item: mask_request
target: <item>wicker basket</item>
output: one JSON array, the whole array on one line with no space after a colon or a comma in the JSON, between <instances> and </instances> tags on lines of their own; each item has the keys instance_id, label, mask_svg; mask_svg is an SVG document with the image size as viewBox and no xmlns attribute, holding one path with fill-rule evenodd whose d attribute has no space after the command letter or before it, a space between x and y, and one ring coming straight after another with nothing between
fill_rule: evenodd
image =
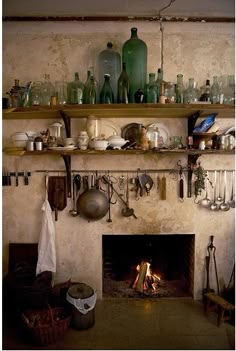
<instances>
[{"instance_id":1,"label":"wicker basket","mask_svg":"<svg viewBox=\"0 0 236 351\"><path fill-rule=\"evenodd\" d=\"M49 305L48 309L40 310L27 310L22 313L22 317L23 323L29 333L32 340L35 344L40 345L46 345L50 344L55 343L58 338L63 336L68 328L70 324L71 320L71 316L67 310L67 309L60 307L51 308Z\"/></svg>"}]
</instances>

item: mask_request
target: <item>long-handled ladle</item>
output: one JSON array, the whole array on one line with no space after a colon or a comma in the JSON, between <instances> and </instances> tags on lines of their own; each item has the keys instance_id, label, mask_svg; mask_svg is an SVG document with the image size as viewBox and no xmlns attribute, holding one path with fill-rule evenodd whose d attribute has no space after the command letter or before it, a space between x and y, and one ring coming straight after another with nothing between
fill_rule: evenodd
<instances>
[{"instance_id":1,"label":"long-handled ladle","mask_svg":"<svg viewBox=\"0 0 236 351\"><path fill-rule=\"evenodd\" d=\"M216 203L216 194L217 178L217 172L215 169L214 176L214 196L213 201L210 206L210 210L214 211L218 211L219 209L219 204Z\"/></svg>"},{"instance_id":2,"label":"long-handled ladle","mask_svg":"<svg viewBox=\"0 0 236 351\"><path fill-rule=\"evenodd\" d=\"M228 203L231 208L235 208L235 201L234 188L235 178L235 174L233 170L232 173L232 183L231 196L229 201L228 202Z\"/></svg>"},{"instance_id":3,"label":"long-handled ladle","mask_svg":"<svg viewBox=\"0 0 236 351\"><path fill-rule=\"evenodd\" d=\"M224 172L224 190L223 203L220 204L220 210L224 211L228 211L230 208L229 204L230 203L226 202L226 169Z\"/></svg>"}]
</instances>

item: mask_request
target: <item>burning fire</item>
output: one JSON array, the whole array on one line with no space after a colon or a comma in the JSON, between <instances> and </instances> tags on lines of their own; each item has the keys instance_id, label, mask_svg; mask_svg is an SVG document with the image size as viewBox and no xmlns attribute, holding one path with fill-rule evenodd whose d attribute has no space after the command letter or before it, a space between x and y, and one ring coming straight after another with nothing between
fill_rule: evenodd
<instances>
[{"instance_id":1,"label":"burning fire","mask_svg":"<svg viewBox=\"0 0 236 351\"><path fill-rule=\"evenodd\" d=\"M161 279L158 275L152 272L150 263L146 261L142 261L139 265L137 265L136 269L138 273L135 280L133 284L133 288L137 291L142 293L147 290L150 289L154 291L156 291L158 287L158 284Z\"/></svg>"}]
</instances>

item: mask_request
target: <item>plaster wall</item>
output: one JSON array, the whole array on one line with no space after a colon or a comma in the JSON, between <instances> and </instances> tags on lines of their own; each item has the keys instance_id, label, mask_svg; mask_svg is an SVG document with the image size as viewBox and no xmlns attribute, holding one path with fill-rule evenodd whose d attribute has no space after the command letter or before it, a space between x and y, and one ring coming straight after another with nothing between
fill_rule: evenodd
<instances>
[{"instance_id":1,"label":"plaster wall","mask_svg":"<svg viewBox=\"0 0 236 351\"><path fill-rule=\"evenodd\" d=\"M210 235L214 235L217 249L217 259L218 273L221 287L228 282L234 263L234 211L213 213L195 204L192 198L185 198L183 203L178 200L177 179L167 172L167 201L161 201L155 189L151 189L151 195L136 201L134 195L130 192L130 206L134 208L138 219L121 217L122 204L118 201L112 208L112 223L107 223L107 217L95 222L89 222L79 217L71 217L69 211L72 207L72 199L67 199L68 207L59 214L59 219L56 224L57 271L54 281L64 281L69 278L86 283L97 289L99 298L102 298L102 234L167 234L178 233L195 234L195 265L194 298L201 298L201 292L205 284L205 269L204 260ZM130 36L130 28L137 25L139 37L146 42L148 49L148 72L156 72L160 64L160 31L157 23L144 22L126 23L36 22L21 23L7 22L3 24L3 92L9 91L17 77L22 85L31 80L42 80L45 73L49 73L52 81L63 79L69 81L73 80L74 72L79 71L81 81L85 81L88 67L92 65L96 67L96 58L99 52L105 48L108 41L112 41L116 50L121 52L122 45ZM176 74L183 73L185 82L193 76L201 87L206 79L212 79L213 75L234 74L234 25L219 23L215 24L197 23L165 23L164 28L164 79L176 82ZM24 186L21 178L19 186L3 187L3 271L7 272L8 242L38 242L42 215L41 208L45 194L45 173L39 173L35 170L61 170L63 176L64 166L63 160L56 156L34 157L7 156L3 154L3 169L14 171L27 170L33 172L28 186ZM105 155L101 156L90 155L86 157L72 156L72 169L81 170L92 169L121 171L113 175L119 177L125 169L133 170L135 175L138 167L142 169L157 169L166 168L175 169L178 159L186 166L187 160L184 156L128 155L122 157ZM185 119L164 119L144 118L130 119L122 118L116 119L111 117L106 121L113 124L118 130L130 122L138 122L148 125L155 122L164 124L171 135L181 135L185 141L187 134L187 123ZM3 120L2 125L3 146L11 146L10 136L17 131L33 130L40 131L46 129L54 120L29 120L11 121ZM210 170L219 169L234 169L234 156L205 155L199 158L203 167ZM75 137L86 126L86 119L72 119L72 133ZM234 119L218 119L221 128L225 129L234 125ZM212 285L216 284L212 271ZM156 181L157 174L151 174ZM227 197L231 189L228 185Z\"/></svg>"}]
</instances>

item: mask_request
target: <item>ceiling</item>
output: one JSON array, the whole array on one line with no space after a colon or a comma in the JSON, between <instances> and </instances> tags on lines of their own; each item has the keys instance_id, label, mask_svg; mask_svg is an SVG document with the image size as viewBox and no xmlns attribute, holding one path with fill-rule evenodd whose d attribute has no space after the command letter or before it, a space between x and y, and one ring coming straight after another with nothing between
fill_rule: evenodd
<instances>
[{"instance_id":1,"label":"ceiling","mask_svg":"<svg viewBox=\"0 0 236 351\"><path fill-rule=\"evenodd\" d=\"M36 17L43 16L65 17L70 16L76 17L85 16L143 16L157 16L162 8L166 6L170 3L170 0L102 0L98 1L92 0L34 0L2 0L2 13L3 17L28 16ZM225 17L232 18L235 14L235 0L173 0L172 4L161 13L165 16L194 17Z\"/></svg>"}]
</instances>

